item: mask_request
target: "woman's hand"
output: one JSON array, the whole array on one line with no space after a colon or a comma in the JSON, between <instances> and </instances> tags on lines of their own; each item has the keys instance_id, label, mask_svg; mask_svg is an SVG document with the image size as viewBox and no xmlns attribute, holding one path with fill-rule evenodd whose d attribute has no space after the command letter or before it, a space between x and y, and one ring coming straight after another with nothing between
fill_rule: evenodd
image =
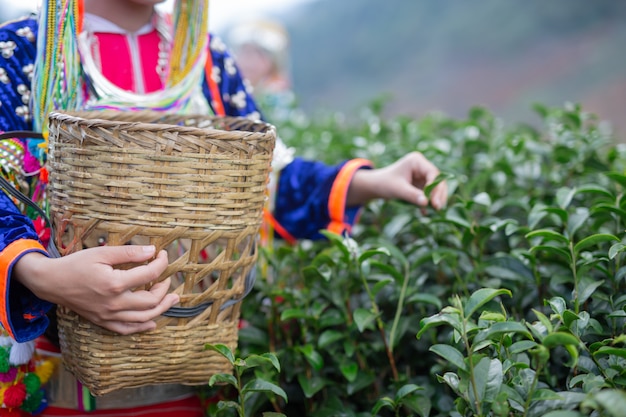
<instances>
[{"instance_id":1,"label":"woman's hand","mask_svg":"<svg viewBox=\"0 0 626 417\"><path fill-rule=\"evenodd\" d=\"M430 203L434 209L439 209L445 207L447 200L447 185L444 180L436 186L430 194L430 202L424 193L423 189L434 181L440 173L438 168L419 152L411 152L390 165L382 168L369 170L365 169L358 170L354 175L348 191L347 206L362 205L375 198L392 199L400 199L425 208Z\"/></svg>"},{"instance_id":2,"label":"woman's hand","mask_svg":"<svg viewBox=\"0 0 626 417\"><path fill-rule=\"evenodd\" d=\"M155 246L126 246L103 246L82 250L60 258L49 258L39 253L30 253L23 256L14 267L13 276L41 299L66 306L85 318L107 329L122 334L130 334L154 329L157 324L152 320L180 301L177 294L168 294L170 278L155 284L148 290L131 290L155 282L168 265L167 254L163 250L149 263L126 270L114 269L114 265L145 262L155 256Z\"/></svg>"}]
</instances>

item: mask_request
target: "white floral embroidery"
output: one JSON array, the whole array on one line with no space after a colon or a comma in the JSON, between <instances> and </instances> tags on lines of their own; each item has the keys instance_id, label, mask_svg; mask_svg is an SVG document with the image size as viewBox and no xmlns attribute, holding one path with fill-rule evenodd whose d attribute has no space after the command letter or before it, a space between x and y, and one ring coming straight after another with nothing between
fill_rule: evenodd
<instances>
[{"instance_id":1,"label":"white floral embroidery","mask_svg":"<svg viewBox=\"0 0 626 417\"><path fill-rule=\"evenodd\" d=\"M234 59L231 57L229 57L224 59L224 67L228 75L232 76L237 74L237 68L236 68Z\"/></svg>"},{"instance_id":2,"label":"white floral embroidery","mask_svg":"<svg viewBox=\"0 0 626 417\"><path fill-rule=\"evenodd\" d=\"M18 116L23 118L26 122L30 121L31 117L30 111L28 106L27 105L23 105L16 108L15 112Z\"/></svg>"},{"instance_id":3,"label":"white floral embroidery","mask_svg":"<svg viewBox=\"0 0 626 417\"><path fill-rule=\"evenodd\" d=\"M11 41L6 41L8 42L0 42L0 50L3 57L8 59L9 58L13 56L16 46L15 42Z\"/></svg>"},{"instance_id":4,"label":"white floral embroidery","mask_svg":"<svg viewBox=\"0 0 626 417\"><path fill-rule=\"evenodd\" d=\"M5 84L9 84L10 82L10 80L6 71L4 68L0 68L0 82L4 83Z\"/></svg>"},{"instance_id":5,"label":"white floral embroidery","mask_svg":"<svg viewBox=\"0 0 626 417\"><path fill-rule=\"evenodd\" d=\"M22 72L26 75L27 75L28 79L32 81L34 72L34 63L33 65L32 63L27 65L22 68Z\"/></svg>"},{"instance_id":6,"label":"white floral embroidery","mask_svg":"<svg viewBox=\"0 0 626 417\"><path fill-rule=\"evenodd\" d=\"M31 42L35 42L35 36L33 32L30 27L26 26L17 30L16 33L18 36L25 37Z\"/></svg>"},{"instance_id":7,"label":"white floral embroidery","mask_svg":"<svg viewBox=\"0 0 626 417\"><path fill-rule=\"evenodd\" d=\"M252 85L248 79L243 79L243 83L246 93L250 95L253 95L254 91L254 89Z\"/></svg>"},{"instance_id":8,"label":"white floral embroidery","mask_svg":"<svg viewBox=\"0 0 626 417\"><path fill-rule=\"evenodd\" d=\"M29 104L30 98L30 94L31 94L29 89L25 84L21 84L17 86L17 91L21 96L22 102L25 104Z\"/></svg>"},{"instance_id":9,"label":"white floral embroidery","mask_svg":"<svg viewBox=\"0 0 626 417\"><path fill-rule=\"evenodd\" d=\"M210 44L210 48L215 51L218 52L222 53L226 51L226 46L222 40L221 38L217 37L213 36L215 37L211 37Z\"/></svg>"},{"instance_id":10,"label":"white floral embroidery","mask_svg":"<svg viewBox=\"0 0 626 417\"><path fill-rule=\"evenodd\" d=\"M221 70L219 67L215 66L212 67L211 76L212 80L216 83L221 83Z\"/></svg>"},{"instance_id":11,"label":"white floral embroidery","mask_svg":"<svg viewBox=\"0 0 626 417\"><path fill-rule=\"evenodd\" d=\"M246 104L246 98L247 96L245 92L246 91L240 90L235 95L231 96L231 101L232 105L239 109L241 109L245 108Z\"/></svg>"}]
</instances>

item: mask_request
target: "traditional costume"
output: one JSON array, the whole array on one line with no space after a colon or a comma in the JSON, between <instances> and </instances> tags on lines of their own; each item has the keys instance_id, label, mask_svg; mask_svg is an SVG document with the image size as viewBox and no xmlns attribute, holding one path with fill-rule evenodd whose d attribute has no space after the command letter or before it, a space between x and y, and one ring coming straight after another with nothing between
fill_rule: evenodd
<instances>
[{"instance_id":1,"label":"traditional costume","mask_svg":"<svg viewBox=\"0 0 626 417\"><path fill-rule=\"evenodd\" d=\"M52 109L111 108L148 108L170 111L261 118L260 114L230 54L220 39L206 33L206 1L181 0L176 3L173 20L157 11L150 23L133 34L100 17L83 13L80 1L53 0L44 3L39 21L33 15L0 27L0 131L27 130L46 131L46 114ZM349 231L360 209L345 206L347 189L355 170L371 166L367 160L352 160L333 166L293 157L293 152L280 142L276 147L271 186L274 192L264 218L280 237L289 240L320 237L319 230L326 228L338 232ZM46 330L49 323L46 313L51 307L50 303L40 299L19 283L11 280L12 268L23 255L34 251L46 254L45 245L49 234L42 219L24 207L18 207L6 193L0 191L0 289L4 294L0 306L0 323L12 341L29 344ZM0 141L0 173L31 199L45 207L47 175L45 156L45 142L37 139L8 139ZM161 414L143 410L150 415L197 415L200 405L189 389L155 385L136 392L113 394L110 400L98 398L97 407L107 409L106 415L132 415L128 407L139 410L157 403ZM72 378L70 382L50 381L61 385L53 395L47 415L77 415L91 407L83 390ZM23 402L38 395L39 389L29 388L18 405L15 399L8 404L4 393L4 407L18 410ZM200 32L205 42L188 42ZM75 409L78 414L59 411L58 406ZM37 410L32 405L21 409L32 412ZM3 368L0 362L0 381L3 381ZM30 372L22 370L21 381ZM13 363L7 368L14 368L19 364ZM44 347L49 352L55 348ZM73 385L71 393L66 388Z\"/></svg>"}]
</instances>

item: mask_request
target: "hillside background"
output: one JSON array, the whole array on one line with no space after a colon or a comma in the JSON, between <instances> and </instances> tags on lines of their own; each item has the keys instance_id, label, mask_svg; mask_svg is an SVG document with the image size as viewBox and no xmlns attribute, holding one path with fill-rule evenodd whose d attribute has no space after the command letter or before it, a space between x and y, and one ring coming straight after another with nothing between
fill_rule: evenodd
<instances>
[{"instance_id":1,"label":"hillside background","mask_svg":"<svg viewBox=\"0 0 626 417\"><path fill-rule=\"evenodd\" d=\"M538 121L530 108L534 102L559 106L568 101L581 103L585 109L609 121L622 141L626 142L626 0L307 0L299 0L293 8L269 16L284 23L291 37L291 60L293 87L301 107L311 116L319 112L339 111L351 116L370 101L386 97L386 113L391 116L401 114L418 117L428 112L439 111L454 117L464 117L471 106L484 105L508 123ZM34 7L35 1L0 0L0 20L14 17ZM228 27L221 28L217 32L227 39ZM220 2L232 0L211 0L214 7ZM241 15L251 16L242 10Z\"/></svg>"},{"instance_id":2,"label":"hillside background","mask_svg":"<svg viewBox=\"0 0 626 417\"><path fill-rule=\"evenodd\" d=\"M532 122L536 120L531 108L533 102L559 106L568 101L582 103L584 108L611 122L622 140L626 141L626 0L526 0L522 1L480 0L315 0L295 8L288 13L273 16L285 24L291 36L291 62L294 88L302 108L309 113L321 111L339 111L351 114L372 100L388 96L386 112L391 115L403 114L417 117L431 111L440 111L454 117L464 116L472 105L484 105L508 122Z\"/></svg>"}]
</instances>

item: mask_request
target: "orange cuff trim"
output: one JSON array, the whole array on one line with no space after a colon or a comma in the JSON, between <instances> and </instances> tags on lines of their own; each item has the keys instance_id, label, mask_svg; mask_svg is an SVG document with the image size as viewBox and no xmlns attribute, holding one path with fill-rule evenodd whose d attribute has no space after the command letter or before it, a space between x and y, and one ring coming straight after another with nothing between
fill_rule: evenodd
<instances>
[{"instance_id":1,"label":"orange cuff trim","mask_svg":"<svg viewBox=\"0 0 626 417\"><path fill-rule=\"evenodd\" d=\"M7 297L10 277L9 272L13 264L26 252L36 250L46 253L45 249L37 240L21 239L9 244L0 254L0 297L2 297L2 301L0 301L0 323L4 329L11 337L15 338L10 323L8 309Z\"/></svg>"},{"instance_id":2,"label":"orange cuff trim","mask_svg":"<svg viewBox=\"0 0 626 417\"><path fill-rule=\"evenodd\" d=\"M297 239L292 235L279 223L268 209L263 209L263 217L266 222L287 242L292 245L297 244Z\"/></svg>"},{"instance_id":3,"label":"orange cuff trim","mask_svg":"<svg viewBox=\"0 0 626 417\"><path fill-rule=\"evenodd\" d=\"M209 41L209 46L206 60L205 65L205 76L211 95L213 108L217 116L225 116L226 114L219 87L215 81L212 76L213 68L213 64L211 51L210 46L210 38Z\"/></svg>"},{"instance_id":4,"label":"orange cuff trim","mask_svg":"<svg viewBox=\"0 0 626 417\"><path fill-rule=\"evenodd\" d=\"M371 161L362 158L358 158L349 161L341 168L332 186L329 197L329 203L328 207L329 211L330 222L326 229L334 233L341 234L345 231L351 232L351 226L345 220L345 213L347 192L355 172L359 169L365 167L373 167Z\"/></svg>"}]
</instances>

